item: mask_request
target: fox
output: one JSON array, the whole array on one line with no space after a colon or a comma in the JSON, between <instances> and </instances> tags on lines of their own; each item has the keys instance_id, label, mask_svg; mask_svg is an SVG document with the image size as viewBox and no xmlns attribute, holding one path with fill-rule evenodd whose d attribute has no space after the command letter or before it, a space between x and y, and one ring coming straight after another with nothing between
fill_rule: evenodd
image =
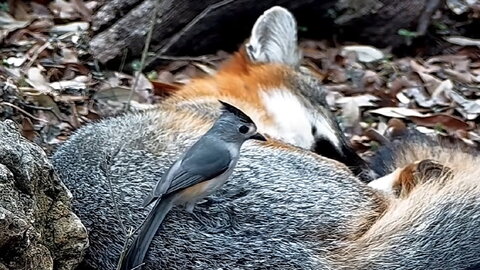
<instances>
[{"instance_id":1,"label":"fox","mask_svg":"<svg viewBox=\"0 0 480 270\"><path fill-rule=\"evenodd\" d=\"M195 206L195 217L177 207L170 211L149 247L142 269L405 269L475 269L480 266L480 179L479 156L455 146L448 147L433 138L409 137L385 146L370 161L360 158L349 145L333 115L325 104L325 91L313 73L301 66L295 18L287 9L276 6L265 11L254 24L250 38L214 75L194 80L153 108L123 114L83 126L58 148L51 158L55 171L72 193L72 208L88 230L90 245L79 269L117 269L127 246L151 208L142 208L144 199L168 167L190 146L211 127L220 112L217 99L230 103L245 112L258 125L258 131L269 137L267 142L252 141L245 143L233 173L226 185Z\"/></svg>"}]
</instances>

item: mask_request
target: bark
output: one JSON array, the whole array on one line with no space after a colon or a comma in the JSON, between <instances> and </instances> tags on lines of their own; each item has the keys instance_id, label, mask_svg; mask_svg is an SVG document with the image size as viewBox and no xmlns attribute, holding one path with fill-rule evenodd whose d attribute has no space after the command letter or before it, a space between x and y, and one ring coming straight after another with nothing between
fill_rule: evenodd
<instances>
[{"instance_id":1,"label":"bark","mask_svg":"<svg viewBox=\"0 0 480 270\"><path fill-rule=\"evenodd\" d=\"M438 6L438 0L408 0L404 1L390 0L279 0L206 0L202 1L188 0L159 0L159 9L150 51L158 55L197 55L215 52L220 49L233 50L249 36L249 32L257 17L272 5L280 5L290 10L295 16L300 26L308 31L299 34L311 38L325 38L334 35L354 41L365 41L370 44L382 47L390 46L395 47L402 46L407 40L398 34L398 30L403 28L415 31L417 26L422 30L427 26L429 17ZM91 53L102 63L106 63L127 53L129 57L138 57L141 53L150 24L151 13L157 0L113 0L108 2L97 11L91 26L95 32L90 44ZM147 66L155 61L155 57L150 57L147 61Z\"/></svg>"}]
</instances>

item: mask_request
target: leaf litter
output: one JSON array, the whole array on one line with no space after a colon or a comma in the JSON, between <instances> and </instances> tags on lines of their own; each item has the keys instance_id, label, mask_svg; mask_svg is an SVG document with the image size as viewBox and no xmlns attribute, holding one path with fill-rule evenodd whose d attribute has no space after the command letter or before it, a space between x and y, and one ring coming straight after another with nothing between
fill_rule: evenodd
<instances>
[{"instance_id":1,"label":"leaf litter","mask_svg":"<svg viewBox=\"0 0 480 270\"><path fill-rule=\"evenodd\" d=\"M153 69L140 74L136 87L131 94L135 77L124 71L124 62L120 65L118 70L103 70L88 52L87 42L93 12L101 5L99 1L65 0L54 0L47 4L33 2L15 1L17 5L8 12L0 11L0 40L2 44L0 72L0 119L13 119L20 127L24 136L40 145L48 152L53 151L57 145L65 140L78 128L90 122L122 112L130 96L134 110L148 108L172 93L195 77L214 74L220 63L231 55L221 50L217 54L192 58L172 57ZM304 57L303 65L310 68L319 78L327 92L327 101L357 152L368 155L391 137L404 133L407 127L414 127L420 132L437 134L462 141L476 148L480 142L480 53L479 40L467 37L451 36L444 39L459 49L427 58L415 57L396 58L389 53L388 49L374 47L363 44L334 44L328 41L303 40L300 44ZM459 13L478 9L475 5L460 1L448 1L452 9ZM138 63L134 61L130 64L133 70L138 69Z\"/></svg>"}]
</instances>

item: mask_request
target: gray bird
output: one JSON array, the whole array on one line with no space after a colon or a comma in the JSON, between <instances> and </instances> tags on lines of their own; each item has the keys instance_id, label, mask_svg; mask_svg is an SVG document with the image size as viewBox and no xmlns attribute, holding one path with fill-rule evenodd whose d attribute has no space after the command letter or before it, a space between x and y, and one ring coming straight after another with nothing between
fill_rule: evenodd
<instances>
[{"instance_id":1,"label":"gray bird","mask_svg":"<svg viewBox=\"0 0 480 270\"><path fill-rule=\"evenodd\" d=\"M153 190L144 201L143 206L147 206L156 200L155 204L142 226L139 233L130 246L122 261L121 269L125 270L134 268L142 263L151 242L163 220L172 207L176 205L185 205L186 211L193 214L195 204L221 187L231 175L240 155L240 148L245 141L251 139L266 141L265 137L258 133L256 126L250 117L237 108L227 103L220 101L222 105L222 113L210 129L171 166L157 183Z\"/></svg>"}]
</instances>

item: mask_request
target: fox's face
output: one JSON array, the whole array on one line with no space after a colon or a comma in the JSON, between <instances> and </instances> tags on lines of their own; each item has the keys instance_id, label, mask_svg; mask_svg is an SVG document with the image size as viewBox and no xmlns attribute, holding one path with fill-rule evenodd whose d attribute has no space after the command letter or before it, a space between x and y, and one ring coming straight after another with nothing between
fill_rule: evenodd
<instances>
[{"instance_id":1,"label":"fox's face","mask_svg":"<svg viewBox=\"0 0 480 270\"><path fill-rule=\"evenodd\" d=\"M259 132L279 140L320 154L344 163L356 173L367 179L370 172L365 162L352 150L328 108L325 98L326 93L319 79L308 69L300 65L301 55L297 42L297 26L293 15L285 9L280 7L273 7L258 18L252 30L251 37L234 56L223 65L216 74L210 77L195 80L178 92L177 96L194 103L213 101L217 99L225 100L236 106L248 114L257 125Z\"/></svg>"}]
</instances>

